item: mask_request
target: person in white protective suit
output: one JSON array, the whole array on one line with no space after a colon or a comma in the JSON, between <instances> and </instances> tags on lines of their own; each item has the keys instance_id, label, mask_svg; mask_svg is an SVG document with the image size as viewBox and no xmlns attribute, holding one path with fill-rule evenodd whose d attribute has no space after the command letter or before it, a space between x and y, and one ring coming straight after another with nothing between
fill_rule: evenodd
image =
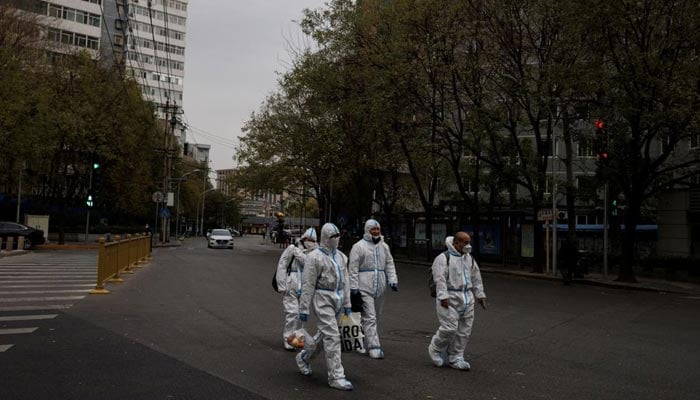
<instances>
[{"instance_id":1,"label":"person in white protective suit","mask_svg":"<svg viewBox=\"0 0 700 400\"><path fill-rule=\"evenodd\" d=\"M465 232L457 232L454 237L448 237L445 242L448 250L436 257L432 265L432 273L436 288L436 311L440 326L432 339L428 349L429 356L434 364L439 367L446 365L459 370L470 370L470 365L464 358L464 354L471 332L474 316L474 305L476 301L486 310L486 296L484 290L479 267L470 254L471 248L469 235Z\"/></svg>"},{"instance_id":2,"label":"person in white protective suit","mask_svg":"<svg viewBox=\"0 0 700 400\"><path fill-rule=\"evenodd\" d=\"M365 336L365 350L368 350L370 358L379 359L385 358L380 344L378 332L378 317L382 312L384 300L384 294L387 286L398 292L398 282L395 265L389 247L382 238L380 223L373 219L368 219L365 224L363 238L353 245L349 258L349 265L351 292L353 296L360 294L362 299L362 324Z\"/></svg>"},{"instance_id":3,"label":"person in white protective suit","mask_svg":"<svg viewBox=\"0 0 700 400\"><path fill-rule=\"evenodd\" d=\"M284 348L293 352L296 348L288 344L286 339L295 331L301 328L301 322L299 319L299 298L301 294L303 269L307 254L316 249L318 245L316 232L314 228L308 228L301 237L298 246L292 245L288 246L282 254L278 262L276 278L279 292L284 294L282 301L285 318L285 323L283 331L283 336Z\"/></svg>"},{"instance_id":4,"label":"person in white protective suit","mask_svg":"<svg viewBox=\"0 0 700 400\"><path fill-rule=\"evenodd\" d=\"M318 322L318 332L313 338L317 345L317 349L322 345L325 352L329 386L342 390L353 390L353 384L346 379L341 360L341 347L338 321L342 314L349 315L351 311L349 280L347 269L347 257L341 252L337 250L340 236L340 231L333 223L325 223L322 228L319 248L307 255L303 276L302 291L299 304L299 318L302 322L307 321L310 307L312 303ZM311 375L311 361L316 352L312 350L303 350L296 355L297 366L303 375Z\"/></svg>"}]
</instances>

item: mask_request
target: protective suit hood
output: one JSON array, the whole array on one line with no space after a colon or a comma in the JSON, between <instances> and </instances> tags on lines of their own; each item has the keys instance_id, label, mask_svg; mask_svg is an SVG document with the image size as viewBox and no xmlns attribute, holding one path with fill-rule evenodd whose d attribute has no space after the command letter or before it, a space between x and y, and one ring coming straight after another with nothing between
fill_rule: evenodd
<instances>
[{"instance_id":1,"label":"protective suit hood","mask_svg":"<svg viewBox=\"0 0 700 400\"><path fill-rule=\"evenodd\" d=\"M454 236L450 236L445 239L445 243L448 250L452 255L461 256L461 252L457 251L453 244Z\"/></svg>"},{"instance_id":2,"label":"protective suit hood","mask_svg":"<svg viewBox=\"0 0 700 400\"><path fill-rule=\"evenodd\" d=\"M304 232L299 241L300 246L307 252L316 249L318 246L318 237L314 228L309 228ZM306 240L312 240L315 242L309 242Z\"/></svg>"},{"instance_id":3,"label":"protective suit hood","mask_svg":"<svg viewBox=\"0 0 700 400\"><path fill-rule=\"evenodd\" d=\"M377 228L381 228L379 222L373 219L368 219L365 224L364 229L363 239L372 242L373 237L370 233L370 229L377 227ZM381 239L381 234L380 237Z\"/></svg>"},{"instance_id":4,"label":"protective suit hood","mask_svg":"<svg viewBox=\"0 0 700 400\"><path fill-rule=\"evenodd\" d=\"M340 233L339 229L335 225L331 223L327 223L322 226L321 233L320 247L326 249L326 251L331 252L335 251L337 248L337 239L335 239L335 246L333 246L332 239L329 237Z\"/></svg>"}]
</instances>

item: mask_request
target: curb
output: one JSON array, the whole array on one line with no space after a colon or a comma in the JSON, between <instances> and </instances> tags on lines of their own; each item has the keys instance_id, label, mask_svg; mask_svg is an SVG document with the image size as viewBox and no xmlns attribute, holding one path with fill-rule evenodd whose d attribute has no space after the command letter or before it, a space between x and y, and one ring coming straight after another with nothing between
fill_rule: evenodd
<instances>
[{"instance_id":1,"label":"curb","mask_svg":"<svg viewBox=\"0 0 700 400\"><path fill-rule=\"evenodd\" d=\"M605 282L584 278L574 278L571 284L587 284L585 285L604 287L614 289L640 291L662 293L669 293L683 295L693 295L698 294L691 291L684 291L680 289L671 289L640 286L636 286L632 283L612 282ZM563 282L560 277L535 273L518 271L497 269L493 267L485 266L480 268L480 272L488 274L498 274L530 279L547 280L552 281ZM409 260L395 259L395 261L405 264L417 266L422 266L427 269L431 264L424 262Z\"/></svg>"},{"instance_id":2,"label":"curb","mask_svg":"<svg viewBox=\"0 0 700 400\"><path fill-rule=\"evenodd\" d=\"M62 244L64 245L56 244L43 244L34 246L34 249L41 250L94 250L98 249L98 244Z\"/></svg>"},{"instance_id":3,"label":"curb","mask_svg":"<svg viewBox=\"0 0 700 400\"><path fill-rule=\"evenodd\" d=\"M26 254L29 252L26 250L13 250L9 251L3 250L4 251L0 251L0 258L16 256Z\"/></svg>"}]
</instances>

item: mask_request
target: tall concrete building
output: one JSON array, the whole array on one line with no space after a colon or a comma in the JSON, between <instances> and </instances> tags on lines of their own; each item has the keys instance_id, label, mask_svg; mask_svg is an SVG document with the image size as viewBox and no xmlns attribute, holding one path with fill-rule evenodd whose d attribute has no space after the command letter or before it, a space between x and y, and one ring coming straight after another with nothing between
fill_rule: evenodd
<instances>
[{"instance_id":1,"label":"tall concrete building","mask_svg":"<svg viewBox=\"0 0 700 400\"><path fill-rule=\"evenodd\" d=\"M47 1L29 0L17 0L10 2L23 10L38 14L38 21L44 28L44 37L48 43L48 52L55 54L62 54L75 53L79 51L86 51L94 58L99 58L102 47L101 40L101 33L103 24L102 13L102 2L107 0L51 0Z\"/></svg>"},{"instance_id":2,"label":"tall concrete building","mask_svg":"<svg viewBox=\"0 0 700 400\"><path fill-rule=\"evenodd\" d=\"M163 117L174 110L173 106L181 107L183 98L184 79L186 27L188 0L102 0L106 1L116 1L117 13L123 22L115 25L120 25L125 36L124 51L124 63L127 70L137 80L145 98L157 105L159 114Z\"/></svg>"}]
</instances>

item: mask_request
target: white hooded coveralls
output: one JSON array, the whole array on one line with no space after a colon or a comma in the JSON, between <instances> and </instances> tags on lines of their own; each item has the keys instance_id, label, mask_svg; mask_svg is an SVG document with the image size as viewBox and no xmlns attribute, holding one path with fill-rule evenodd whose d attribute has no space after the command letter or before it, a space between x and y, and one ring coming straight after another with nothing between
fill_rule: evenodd
<instances>
[{"instance_id":1,"label":"white hooded coveralls","mask_svg":"<svg viewBox=\"0 0 700 400\"><path fill-rule=\"evenodd\" d=\"M447 251L450 258L449 267L444 253L439 254L435 259L432 265L432 272L436 287L436 311L440 326L431 341L431 346L437 351L448 356L447 361L452 364L464 359L464 354L471 331L474 318L474 308L475 298L486 298L479 267L470 254L461 254L453 247L453 237L449 236L446 240ZM449 308L443 308L440 302L445 299L449 300Z\"/></svg>"},{"instance_id":2,"label":"white hooded coveralls","mask_svg":"<svg viewBox=\"0 0 700 400\"><path fill-rule=\"evenodd\" d=\"M351 289L359 289L363 300L362 313L362 324L365 336L365 345L367 350L381 349L378 332L378 316L382 314L384 295L388 285L398 284L398 280L394 261L389 247L381 236L378 244L373 242L370 230L374 227L381 227L376 220L371 219L365 222L363 239L354 244L350 253L349 261L350 281Z\"/></svg>"},{"instance_id":3,"label":"white hooded coveralls","mask_svg":"<svg viewBox=\"0 0 700 400\"><path fill-rule=\"evenodd\" d=\"M285 344L287 338L295 331L301 328L301 322L299 319L299 298L301 294L302 285L302 279L306 257L308 253L315 249L315 247L303 249L294 245L289 245L282 254L278 262L276 278L279 292L284 294L282 300L285 322L283 333L283 340ZM318 240L315 229L310 228L302 235L301 239L309 239ZM287 269L293 256L294 258L288 275Z\"/></svg>"},{"instance_id":4,"label":"white hooded coveralls","mask_svg":"<svg viewBox=\"0 0 700 400\"><path fill-rule=\"evenodd\" d=\"M341 362L341 354L340 335L338 327L338 320L343 314L344 308L351 308L349 278L347 271L347 257L341 252L337 250L337 238L333 247L330 236L340 233L338 229L334 224L327 223L322 226L320 247L307 255L302 284L302 292L299 305L299 313L308 315L312 301L314 311L318 320L318 332L314 338L318 349L322 342L326 360L329 384L338 379L345 379L344 369ZM317 352L311 350L302 350L301 358L309 364Z\"/></svg>"}]
</instances>

